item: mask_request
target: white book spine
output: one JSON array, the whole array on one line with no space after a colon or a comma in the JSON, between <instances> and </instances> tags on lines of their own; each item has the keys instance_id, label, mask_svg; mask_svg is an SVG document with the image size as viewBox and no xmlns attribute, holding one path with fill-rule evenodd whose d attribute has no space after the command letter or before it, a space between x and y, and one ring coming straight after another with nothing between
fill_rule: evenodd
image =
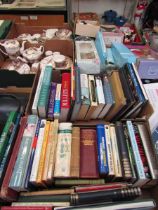
<instances>
[{"instance_id":1,"label":"white book spine","mask_svg":"<svg viewBox=\"0 0 158 210\"><path fill-rule=\"evenodd\" d=\"M136 165L138 176L141 179L146 179L144 171L144 169L140 155L138 148L138 145L137 144L135 135L132 123L131 121L127 121L126 123L129 134L130 139L132 148L133 149L134 157Z\"/></svg>"},{"instance_id":2,"label":"white book spine","mask_svg":"<svg viewBox=\"0 0 158 210\"><path fill-rule=\"evenodd\" d=\"M35 95L32 107L32 113L34 114L38 114L37 107L37 105L39 97L42 84L42 82L44 74L44 70L45 69L41 70L41 72L38 83Z\"/></svg>"},{"instance_id":3,"label":"white book spine","mask_svg":"<svg viewBox=\"0 0 158 210\"><path fill-rule=\"evenodd\" d=\"M115 175L114 162L112 151L112 143L110 139L110 133L109 128L110 130L109 125L105 125L104 128L105 126L105 132L107 147L107 153L108 161L109 171L109 175L113 175L111 176Z\"/></svg>"},{"instance_id":4,"label":"white book spine","mask_svg":"<svg viewBox=\"0 0 158 210\"><path fill-rule=\"evenodd\" d=\"M39 134L37 144L34 158L30 177L30 182L34 183L36 182L37 172L38 174L38 169L40 158L42 148L44 137L44 133L45 129L46 121L44 118L42 121L41 119L41 122Z\"/></svg>"},{"instance_id":5,"label":"white book spine","mask_svg":"<svg viewBox=\"0 0 158 210\"><path fill-rule=\"evenodd\" d=\"M59 119L60 113L60 109L61 95L61 84L57 84L56 91L55 99L54 112L54 117L55 119Z\"/></svg>"}]
</instances>

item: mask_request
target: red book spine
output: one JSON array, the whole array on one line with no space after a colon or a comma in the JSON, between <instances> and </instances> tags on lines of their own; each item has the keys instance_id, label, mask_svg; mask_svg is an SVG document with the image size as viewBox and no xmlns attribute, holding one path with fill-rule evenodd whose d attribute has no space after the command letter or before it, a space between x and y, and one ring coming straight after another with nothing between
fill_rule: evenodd
<instances>
[{"instance_id":1,"label":"red book spine","mask_svg":"<svg viewBox=\"0 0 158 210\"><path fill-rule=\"evenodd\" d=\"M5 200L13 201L17 199L18 193L13 190L9 188L9 184L12 174L16 160L19 150L23 134L24 130L26 126L27 121L27 117L23 117L21 120L20 130L19 130L17 138L15 142L15 143L10 160L7 168L6 172L1 188L1 198Z\"/></svg>"},{"instance_id":2,"label":"red book spine","mask_svg":"<svg viewBox=\"0 0 158 210\"><path fill-rule=\"evenodd\" d=\"M5 206L0 208L2 209L0 210L52 210L52 207L48 207L36 206L38 207L34 206Z\"/></svg>"},{"instance_id":3,"label":"red book spine","mask_svg":"<svg viewBox=\"0 0 158 210\"><path fill-rule=\"evenodd\" d=\"M97 146L96 141L97 143L96 136L96 130L94 129L81 129L81 133L80 134L81 138L80 147L80 177L83 178L99 178L98 169L97 151Z\"/></svg>"},{"instance_id":4,"label":"red book spine","mask_svg":"<svg viewBox=\"0 0 158 210\"><path fill-rule=\"evenodd\" d=\"M70 108L70 104L71 90L71 74L69 73L63 73L62 76L62 81L61 96L61 108L68 108L68 109Z\"/></svg>"}]
</instances>

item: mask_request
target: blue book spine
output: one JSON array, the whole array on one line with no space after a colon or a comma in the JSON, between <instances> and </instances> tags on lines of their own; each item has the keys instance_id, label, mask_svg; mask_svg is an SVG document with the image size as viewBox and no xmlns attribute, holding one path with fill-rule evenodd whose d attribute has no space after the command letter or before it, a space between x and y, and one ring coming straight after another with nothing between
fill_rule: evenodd
<instances>
[{"instance_id":1,"label":"blue book spine","mask_svg":"<svg viewBox=\"0 0 158 210\"><path fill-rule=\"evenodd\" d=\"M134 155L134 157L136 165L138 175L140 179L146 179L144 171L144 169L140 155L136 139L133 126L131 121L127 121L126 123L129 134L130 139Z\"/></svg>"},{"instance_id":2,"label":"blue book spine","mask_svg":"<svg viewBox=\"0 0 158 210\"><path fill-rule=\"evenodd\" d=\"M105 99L105 103L107 104L111 104L115 103L113 94L112 89L110 82L106 76L104 76L103 79L103 88Z\"/></svg>"},{"instance_id":3,"label":"blue book spine","mask_svg":"<svg viewBox=\"0 0 158 210\"><path fill-rule=\"evenodd\" d=\"M156 157L158 160L158 127L152 132L151 137L153 146L155 151Z\"/></svg>"},{"instance_id":4,"label":"blue book spine","mask_svg":"<svg viewBox=\"0 0 158 210\"><path fill-rule=\"evenodd\" d=\"M61 96L61 84L57 84L56 91L55 99L54 110L54 118L57 119L59 118L60 114L60 110Z\"/></svg>"},{"instance_id":5,"label":"blue book spine","mask_svg":"<svg viewBox=\"0 0 158 210\"><path fill-rule=\"evenodd\" d=\"M28 189L29 187L29 181L31 173L33 161L34 159L35 152L38 139L39 132L41 123L41 119L39 119L37 125L34 138L32 146L31 155L30 154L30 159L27 172L25 181L24 186L25 189Z\"/></svg>"},{"instance_id":6,"label":"blue book spine","mask_svg":"<svg viewBox=\"0 0 158 210\"><path fill-rule=\"evenodd\" d=\"M14 141L17 133L19 124L21 118L21 114L20 112L17 116L12 132L10 137L9 140L6 151L5 152L4 156L0 165L0 181L2 181L5 171L6 167L7 167L8 161L10 157L11 152L14 145Z\"/></svg>"},{"instance_id":7,"label":"blue book spine","mask_svg":"<svg viewBox=\"0 0 158 210\"><path fill-rule=\"evenodd\" d=\"M145 102L145 99L139 84L135 75L134 72L132 65L128 63L127 66L128 66L128 70L130 74L131 78L132 79L137 92L139 99L141 102Z\"/></svg>"},{"instance_id":8,"label":"blue book spine","mask_svg":"<svg viewBox=\"0 0 158 210\"><path fill-rule=\"evenodd\" d=\"M100 124L98 125L97 126L97 137L98 153L98 159L99 171L100 175L104 175L108 174L109 170L108 164L107 153L106 140L105 136L105 132L104 125Z\"/></svg>"},{"instance_id":9,"label":"blue book spine","mask_svg":"<svg viewBox=\"0 0 158 210\"><path fill-rule=\"evenodd\" d=\"M54 116L53 117L54 113L54 108L55 102L56 88L57 84L53 82L52 81L50 91L50 95L48 105L48 109L47 118L51 120L53 120Z\"/></svg>"}]
</instances>

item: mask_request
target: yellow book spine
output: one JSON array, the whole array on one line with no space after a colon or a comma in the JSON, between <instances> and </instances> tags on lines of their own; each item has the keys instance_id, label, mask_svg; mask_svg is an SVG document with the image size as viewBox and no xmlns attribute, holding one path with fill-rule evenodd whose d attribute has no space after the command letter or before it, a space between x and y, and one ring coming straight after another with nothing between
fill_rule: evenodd
<instances>
[{"instance_id":1,"label":"yellow book spine","mask_svg":"<svg viewBox=\"0 0 158 210\"><path fill-rule=\"evenodd\" d=\"M54 135L53 138L53 142L50 154L49 163L47 178L47 181L51 181L53 179L54 171L55 161L56 151L58 136L58 131L59 123L58 119L55 119L54 122L54 127L53 131Z\"/></svg>"},{"instance_id":2,"label":"yellow book spine","mask_svg":"<svg viewBox=\"0 0 158 210\"><path fill-rule=\"evenodd\" d=\"M40 160L38 168L38 172L36 180L37 185L38 184L42 184L42 176L44 168L44 164L45 160L46 151L48 140L49 131L50 125L50 121L47 121L46 124L44 135L44 141L43 139L42 149L40 157Z\"/></svg>"},{"instance_id":3,"label":"yellow book spine","mask_svg":"<svg viewBox=\"0 0 158 210\"><path fill-rule=\"evenodd\" d=\"M51 121L50 126L48 137L48 141L46 151L46 153L44 165L44 169L42 179L43 182L47 182L47 177L49 164L49 160L51 151L53 145L54 131L54 122L52 122Z\"/></svg>"}]
</instances>

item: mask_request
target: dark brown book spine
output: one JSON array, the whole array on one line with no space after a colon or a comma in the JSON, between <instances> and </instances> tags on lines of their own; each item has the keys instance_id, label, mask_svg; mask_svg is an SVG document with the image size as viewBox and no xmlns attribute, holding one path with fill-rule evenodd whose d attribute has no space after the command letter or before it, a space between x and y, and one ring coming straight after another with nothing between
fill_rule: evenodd
<instances>
[{"instance_id":1,"label":"dark brown book spine","mask_svg":"<svg viewBox=\"0 0 158 210\"><path fill-rule=\"evenodd\" d=\"M96 134L96 130L92 129L81 129L81 134L80 132L81 137L80 148L80 177L83 178L97 178L99 177L98 170L97 151L97 143L96 145L97 139Z\"/></svg>"},{"instance_id":2,"label":"dark brown book spine","mask_svg":"<svg viewBox=\"0 0 158 210\"><path fill-rule=\"evenodd\" d=\"M80 128L78 127L73 127L72 130L72 139L71 152L71 156L70 171L70 176L73 177L79 177L80 167Z\"/></svg>"}]
</instances>

